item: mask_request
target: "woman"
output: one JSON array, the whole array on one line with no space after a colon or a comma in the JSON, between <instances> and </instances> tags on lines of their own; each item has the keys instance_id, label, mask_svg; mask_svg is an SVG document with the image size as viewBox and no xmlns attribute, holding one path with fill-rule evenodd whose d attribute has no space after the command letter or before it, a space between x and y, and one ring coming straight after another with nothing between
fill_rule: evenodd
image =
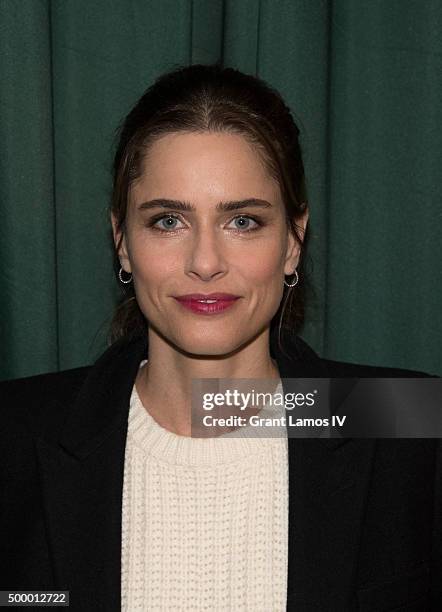
<instances>
[{"instance_id":1,"label":"woman","mask_svg":"<svg viewBox=\"0 0 442 612\"><path fill-rule=\"evenodd\" d=\"M115 159L111 219L119 278L128 291L113 320L110 348L91 366L3 383L2 483L7 501L1 512L3 552L0 589L69 590L72 610L307 610L438 610L441 599L441 569L440 448L435 440L298 439L237 436L228 434L200 439L192 436L191 401L193 380L236 379L270 380L279 391L284 378L316 377L419 376L416 372L339 363L321 358L295 334L303 319L303 246L308 218L297 126L279 94L254 77L215 66L192 66L164 75L142 97L123 123Z\"/></svg>"}]
</instances>

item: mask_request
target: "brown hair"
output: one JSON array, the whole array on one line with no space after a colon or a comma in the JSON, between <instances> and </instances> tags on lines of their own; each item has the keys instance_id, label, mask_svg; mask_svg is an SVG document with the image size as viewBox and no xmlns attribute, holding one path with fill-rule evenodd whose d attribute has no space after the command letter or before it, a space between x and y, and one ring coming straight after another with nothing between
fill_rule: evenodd
<instances>
[{"instance_id":1,"label":"brown hair","mask_svg":"<svg viewBox=\"0 0 442 612\"><path fill-rule=\"evenodd\" d=\"M120 268L118 253L125 227L129 190L132 182L140 176L142 159L155 139L172 132L227 132L242 135L256 148L271 176L278 181L286 211L286 220L299 244L304 243L296 222L307 207L304 183L304 169L298 137L299 131L288 108L279 93L259 78L215 64L181 67L161 76L145 92L127 116L119 130L119 139L113 166L113 189L111 209L121 236L115 252L115 271L117 275ZM279 345L281 328L296 334L303 322L306 280L304 270L304 250L302 247L298 267L299 281L295 288L284 287L283 299L271 325L279 325ZM147 332L148 323L137 303L132 283L124 286L124 295L113 316L108 339L111 343L123 337L130 337Z\"/></svg>"}]
</instances>

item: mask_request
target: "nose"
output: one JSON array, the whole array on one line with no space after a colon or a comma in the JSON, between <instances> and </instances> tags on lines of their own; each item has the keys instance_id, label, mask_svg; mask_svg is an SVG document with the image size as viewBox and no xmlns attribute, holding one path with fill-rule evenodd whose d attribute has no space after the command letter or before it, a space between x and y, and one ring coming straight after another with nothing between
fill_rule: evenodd
<instances>
[{"instance_id":1,"label":"nose","mask_svg":"<svg viewBox=\"0 0 442 612\"><path fill-rule=\"evenodd\" d=\"M217 235L214 228L209 229L207 226L194 233L189 250L185 267L185 271L187 275L204 281L208 281L216 278L220 278L226 274L227 270L227 262L225 258L225 250L222 243L222 236Z\"/></svg>"}]
</instances>

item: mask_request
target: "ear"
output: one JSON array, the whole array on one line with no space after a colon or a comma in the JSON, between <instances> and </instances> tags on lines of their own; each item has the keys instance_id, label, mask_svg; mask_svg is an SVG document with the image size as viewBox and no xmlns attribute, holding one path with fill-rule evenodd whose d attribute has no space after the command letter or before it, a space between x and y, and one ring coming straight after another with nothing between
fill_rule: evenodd
<instances>
[{"instance_id":1,"label":"ear","mask_svg":"<svg viewBox=\"0 0 442 612\"><path fill-rule=\"evenodd\" d=\"M288 230L288 242L284 270L284 275L293 275L298 265L301 247L292 232L290 228ZM307 206L301 217L298 218L296 222L301 239L303 241L308 222L309 214Z\"/></svg>"},{"instance_id":2,"label":"ear","mask_svg":"<svg viewBox=\"0 0 442 612\"><path fill-rule=\"evenodd\" d=\"M111 213L111 221L115 248L117 249L119 240L121 239L121 243L119 249L118 256L120 260L121 265L124 271L130 273L131 269L130 261L127 248L126 236L121 230L117 229L117 222L115 217L113 213Z\"/></svg>"}]
</instances>

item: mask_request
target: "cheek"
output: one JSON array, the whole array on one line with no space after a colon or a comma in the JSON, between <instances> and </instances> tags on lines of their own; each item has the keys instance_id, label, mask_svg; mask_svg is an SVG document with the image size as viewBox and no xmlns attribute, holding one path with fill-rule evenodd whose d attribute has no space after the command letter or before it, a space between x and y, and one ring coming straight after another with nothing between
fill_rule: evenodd
<instances>
[{"instance_id":1,"label":"cheek","mask_svg":"<svg viewBox=\"0 0 442 612\"><path fill-rule=\"evenodd\" d=\"M241 275L249 291L249 312L253 321L256 317L261 318L270 318L275 314L283 296L284 264L284 258L280 248L273 244L266 248L262 248L242 257L239 264L241 271Z\"/></svg>"},{"instance_id":2,"label":"cheek","mask_svg":"<svg viewBox=\"0 0 442 612\"><path fill-rule=\"evenodd\" d=\"M142 283L142 288L144 292L148 287L154 290L162 283L169 278L176 274L179 269L180 258L176 258L176 254L172 253L168 249L156 247L154 244L148 245L141 243L134 246L131 253L131 265L133 273L136 279Z\"/></svg>"},{"instance_id":3,"label":"cheek","mask_svg":"<svg viewBox=\"0 0 442 612\"><path fill-rule=\"evenodd\" d=\"M271 245L262 244L262 248L254 250L249 253L243 253L240 259L240 264L243 276L253 282L258 286L262 285L267 286L273 282L279 284L280 278L283 274L284 259L281 249Z\"/></svg>"}]
</instances>

